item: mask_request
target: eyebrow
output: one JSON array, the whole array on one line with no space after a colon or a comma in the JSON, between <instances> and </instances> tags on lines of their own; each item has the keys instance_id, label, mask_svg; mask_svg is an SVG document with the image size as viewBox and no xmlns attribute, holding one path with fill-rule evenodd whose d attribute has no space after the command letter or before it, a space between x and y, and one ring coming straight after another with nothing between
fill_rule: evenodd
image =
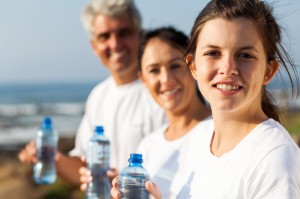
<instances>
[{"instance_id":1,"label":"eyebrow","mask_svg":"<svg viewBox=\"0 0 300 199\"><path fill-rule=\"evenodd\" d=\"M178 60L183 61L184 61L183 57L175 57L171 59L167 62L170 63ZM150 63L152 64L147 64L146 67L151 67L161 65L158 63Z\"/></svg>"},{"instance_id":2,"label":"eyebrow","mask_svg":"<svg viewBox=\"0 0 300 199\"><path fill-rule=\"evenodd\" d=\"M239 48L241 50L253 50L257 52L258 53L259 53L257 49L253 46L247 46Z\"/></svg>"},{"instance_id":3,"label":"eyebrow","mask_svg":"<svg viewBox=\"0 0 300 199\"><path fill-rule=\"evenodd\" d=\"M251 46L245 46L237 49L240 50L253 50L257 52L258 53L259 53L257 49L253 46L249 45ZM213 45L206 45L204 46L200 49L211 48L216 49L220 49L221 47Z\"/></svg>"},{"instance_id":4,"label":"eyebrow","mask_svg":"<svg viewBox=\"0 0 300 199\"><path fill-rule=\"evenodd\" d=\"M111 34L119 34L123 32L132 32L133 30L133 28L129 26L125 26L125 27L118 28L113 30L101 32L97 34L96 33L96 38L98 38L104 36L109 36Z\"/></svg>"}]
</instances>

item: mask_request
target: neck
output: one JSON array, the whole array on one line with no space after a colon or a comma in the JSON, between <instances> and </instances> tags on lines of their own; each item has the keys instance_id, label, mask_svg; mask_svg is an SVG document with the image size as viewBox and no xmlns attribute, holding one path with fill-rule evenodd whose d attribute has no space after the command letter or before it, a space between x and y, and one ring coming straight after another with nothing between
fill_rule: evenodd
<instances>
[{"instance_id":1,"label":"neck","mask_svg":"<svg viewBox=\"0 0 300 199\"><path fill-rule=\"evenodd\" d=\"M113 77L117 85L119 86L131 83L138 79L138 76L136 72L131 73L133 74L125 75L114 75L112 74Z\"/></svg>"},{"instance_id":2,"label":"neck","mask_svg":"<svg viewBox=\"0 0 300 199\"><path fill-rule=\"evenodd\" d=\"M129 68L125 70L120 72L110 71L112 76L114 79L117 85L119 86L134 82L134 81L138 79L138 71L137 67L129 67Z\"/></svg>"},{"instance_id":3,"label":"neck","mask_svg":"<svg viewBox=\"0 0 300 199\"><path fill-rule=\"evenodd\" d=\"M185 135L186 134L194 127L200 122L206 118L211 114L210 110L206 107L197 99L197 102L190 103L193 105L187 108L184 112L176 113L171 112L166 112L169 122L169 126L165 132L165 136L167 140L175 140Z\"/></svg>"}]
</instances>

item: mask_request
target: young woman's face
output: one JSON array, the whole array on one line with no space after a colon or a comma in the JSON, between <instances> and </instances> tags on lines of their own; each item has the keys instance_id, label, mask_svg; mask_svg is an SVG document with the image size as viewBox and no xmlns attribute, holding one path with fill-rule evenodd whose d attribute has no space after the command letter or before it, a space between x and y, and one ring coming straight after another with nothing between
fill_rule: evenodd
<instances>
[{"instance_id":1,"label":"young woman's face","mask_svg":"<svg viewBox=\"0 0 300 199\"><path fill-rule=\"evenodd\" d=\"M195 94L195 87L194 80L187 70L185 61L183 59L184 49L181 51L171 46L165 42L157 38L152 38L146 45L141 61L141 68L142 68L140 77L146 86L157 103L167 111L181 111L188 107L192 99Z\"/></svg>"},{"instance_id":2,"label":"young woman's face","mask_svg":"<svg viewBox=\"0 0 300 199\"><path fill-rule=\"evenodd\" d=\"M198 39L194 62L190 65L193 75L198 82L201 91L204 96L209 102L213 109L228 111L242 110L247 111L257 111L261 112L261 94L263 85L266 85L272 78L277 69L277 63L267 63L266 55L263 46L262 42L255 26L252 22L244 18L240 18L229 21L221 19L214 19L207 22L202 28L199 34Z\"/></svg>"}]
</instances>

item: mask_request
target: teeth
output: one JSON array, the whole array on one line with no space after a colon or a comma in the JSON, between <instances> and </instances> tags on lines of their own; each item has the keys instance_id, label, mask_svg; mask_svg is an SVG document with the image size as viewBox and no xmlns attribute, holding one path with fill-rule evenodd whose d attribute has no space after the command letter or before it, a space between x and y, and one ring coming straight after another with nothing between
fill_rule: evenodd
<instances>
[{"instance_id":1,"label":"teeth","mask_svg":"<svg viewBox=\"0 0 300 199\"><path fill-rule=\"evenodd\" d=\"M172 91L168 91L162 92L167 95L172 94L174 94L178 91L176 90L170 90Z\"/></svg>"},{"instance_id":2,"label":"teeth","mask_svg":"<svg viewBox=\"0 0 300 199\"><path fill-rule=\"evenodd\" d=\"M226 91L237 90L238 88L238 86L223 84L217 84L217 86L216 87L221 90Z\"/></svg>"},{"instance_id":3,"label":"teeth","mask_svg":"<svg viewBox=\"0 0 300 199\"><path fill-rule=\"evenodd\" d=\"M118 59L126 55L126 51L123 51L119 52L112 52L111 54L111 58L114 59Z\"/></svg>"}]
</instances>

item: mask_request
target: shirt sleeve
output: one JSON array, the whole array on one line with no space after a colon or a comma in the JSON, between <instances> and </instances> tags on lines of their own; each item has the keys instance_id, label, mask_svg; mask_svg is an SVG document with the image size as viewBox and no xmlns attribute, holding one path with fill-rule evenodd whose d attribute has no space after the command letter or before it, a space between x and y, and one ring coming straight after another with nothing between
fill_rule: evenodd
<instances>
[{"instance_id":1,"label":"shirt sleeve","mask_svg":"<svg viewBox=\"0 0 300 199\"><path fill-rule=\"evenodd\" d=\"M246 194L247 198L256 199L270 198L283 199L291 199L300 198L300 160L299 149L296 149L288 145L281 145L270 151L260 163L251 176L249 182L249 186L247 186Z\"/></svg>"}]
</instances>

